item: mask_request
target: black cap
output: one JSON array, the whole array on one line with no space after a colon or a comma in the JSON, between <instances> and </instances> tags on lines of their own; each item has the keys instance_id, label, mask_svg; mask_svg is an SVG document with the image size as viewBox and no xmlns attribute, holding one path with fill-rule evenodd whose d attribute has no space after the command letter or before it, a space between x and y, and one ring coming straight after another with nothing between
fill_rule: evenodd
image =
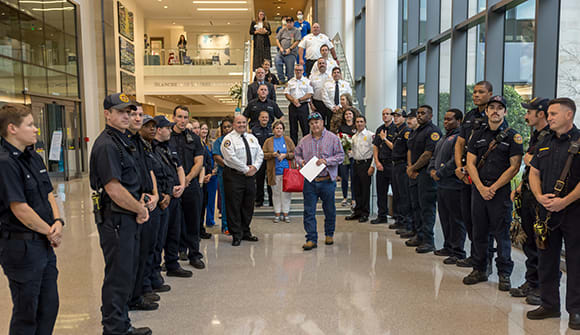
<instances>
[{"instance_id":1,"label":"black cap","mask_svg":"<svg viewBox=\"0 0 580 335\"><path fill-rule=\"evenodd\" d=\"M410 111L411 109L410 113L407 114L407 117L415 117L416 119L417 115L417 108L411 108Z\"/></svg>"},{"instance_id":2,"label":"black cap","mask_svg":"<svg viewBox=\"0 0 580 335\"><path fill-rule=\"evenodd\" d=\"M308 117L308 121L313 120L323 120L323 118L321 114L317 112L315 112L311 113Z\"/></svg>"},{"instance_id":3,"label":"black cap","mask_svg":"<svg viewBox=\"0 0 580 335\"><path fill-rule=\"evenodd\" d=\"M533 110L537 110L547 112L548 108L548 105L550 100L545 98L539 97L535 97L527 103L521 103L521 106L526 109Z\"/></svg>"},{"instance_id":4,"label":"black cap","mask_svg":"<svg viewBox=\"0 0 580 335\"><path fill-rule=\"evenodd\" d=\"M156 121L157 125L158 128L169 127L171 126L171 122L163 115L158 115L153 118Z\"/></svg>"},{"instance_id":5,"label":"black cap","mask_svg":"<svg viewBox=\"0 0 580 335\"><path fill-rule=\"evenodd\" d=\"M123 93L116 93L106 97L103 104L104 108L108 110L112 108L120 110L129 107L134 110L138 110L135 102L131 101L127 95Z\"/></svg>"},{"instance_id":6,"label":"black cap","mask_svg":"<svg viewBox=\"0 0 580 335\"><path fill-rule=\"evenodd\" d=\"M396 109L391 113L394 114L400 115L405 118L407 117L407 114L405 110L401 108L398 108Z\"/></svg>"},{"instance_id":7,"label":"black cap","mask_svg":"<svg viewBox=\"0 0 580 335\"><path fill-rule=\"evenodd\" d=\"M489 100L488 105L493 102L496 102L502 104L507 110L507 105L506 101L504 97L499 95L495 95L497 96L494 96Z\"/></svg>"}]
</instances>

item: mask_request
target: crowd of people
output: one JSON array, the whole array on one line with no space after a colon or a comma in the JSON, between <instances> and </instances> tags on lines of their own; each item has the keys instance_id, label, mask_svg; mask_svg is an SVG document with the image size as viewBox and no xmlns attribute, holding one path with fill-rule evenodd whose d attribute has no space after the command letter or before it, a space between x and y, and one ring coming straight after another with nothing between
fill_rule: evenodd
<instances>
[{"instance_id":1,"label":"crowd of people","mask_svg":"<svg viewBox=\"0 0 580 335\"><path fill-rule=\"evenodd\" d=\"M255 96L240 115L220 121L220 137L209 143L209 125L192 120L187 106L175 106L172 117L144 115L141 105L120 92L106 97L103 104L106 126L94 143L90 157L90 181L94 214L105 264L101 309L103 334L152 334L148 327L132 327L129 310L157 310L162 293L172 290L162 276L188 278L194 274L179 263L180 258L197 270L205 267L200 241L211 236L204 228L216 224L214 204L218 189L222 232L231 236L232 247L260 241L250 230L255 206L263 206L267 196L273 206L274 222L290 222L290 193L284 191L284 170L314 164L323 168L314 178L303 181L305 252L318 247L316 208L320 198L324 215L325 245L333 245L336 220L335 190L338 177L342 180L343 204L354 206L346 221L368 222L371 211L371 179L375 175L378 213L370 224L389 224L389 190L392 186L392 223L388 226L419 254L432 253L444 257L443 264L473 269L462 281L467 286L487 281L491 273L494 254L499 280L498 288L539 307L527 313L529 319L560 317L559 269L562 240L566 242L567 280L566 308L570 314L569 328L580 329L580 231L575 226L576 214L580 214L580 132L573 123L577 105L569 98L546 99L537 97L521 105L527 109L526 122L534 129L525 152L523 137L507 123L508 106L503 96L494 94L492 85L486 81L476 83L472 98L476 107L466 113L454 108L444 111L444 133L433 121L433 108L427 104L411 110L385 108L382 113L383 124L374 132L368 129L366 117L353 107L351 86L340 77L342 72L330 39L321 33L319 23L312 24L312 32L298 36L291 16L276 35L286 70L279 81L269 70L270 59L257 59L256 80L247 90ZM0 262L9 281L14 304L10 333L52 333L58 311L57 268L53 249L61 245L64 220L60 216L46 168L40 156L33 150L37 132L29 106L7 104L0 108L0 231ZM511 256L510 228L522 236L527 280L518 287L512 287L510 278L514 265ZM284 94L289 104L290 137L285 136L284 116L275 100L275 85L285 85ZM271 32L263 11L252 25L253 33L263 37ZM437 211L443 234L443 244L436 249L434 234ZM510 186L523 163L525 167L520 184ZM520 225L511 223L514 201L520 217ZM308 26L299 14L301 33ZM469 254L464 246L469 239Z\"/></svg>"}]
</instances>

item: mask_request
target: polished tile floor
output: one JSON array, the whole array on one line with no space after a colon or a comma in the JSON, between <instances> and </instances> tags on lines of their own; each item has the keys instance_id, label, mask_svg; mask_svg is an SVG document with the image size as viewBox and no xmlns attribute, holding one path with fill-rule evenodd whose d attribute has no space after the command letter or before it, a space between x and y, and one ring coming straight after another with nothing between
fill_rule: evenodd
<instances>
[{"instance_id":1,"label":"polished tile floor","mask_svg":"<svg viewBox=\"0 0 580 335\"><path fill-rule=\"evenodd\" d=\"M307 334L311 335L334 334L580 334L567 329L568 314L564 312L561 320L530 321L525 318L525 312L533 308L497 290L497 275L493 275L489 282L467 287L460 282L469 270L441 264L443 258L432 255L418 255L384 225L377 226L346 222L343 217L338 219L334 246L325 246L322 242L317 250L302 252L303 232L300 217L293 217L291 223L273 223L268 219L256 219L253 223L253 232L262 239L257 243L244 243L236 249L230 245L230 238L217 233L219 228L209 229L215 233L212 239L201 241L208 268L194 271L194 277L186 279L172 278L167 279L173 291L162 294L160 310L152 312L131 312L134 325L152 327L154 334ZM100 291L104 265L95 226L92 222L88 181L84 179L60 184L57 189L67 220L64 244L57 250L59 271L60 311L54 334L100 334ZM5 276L0 276L0 334L7 334L11 305L9 290ZM522 252L514 250L513 255L516 265L512 280L513 285L521 284L524 269ZM437 239L440 246L441 234L438 230Z\"/></svg>"}]
</instances>

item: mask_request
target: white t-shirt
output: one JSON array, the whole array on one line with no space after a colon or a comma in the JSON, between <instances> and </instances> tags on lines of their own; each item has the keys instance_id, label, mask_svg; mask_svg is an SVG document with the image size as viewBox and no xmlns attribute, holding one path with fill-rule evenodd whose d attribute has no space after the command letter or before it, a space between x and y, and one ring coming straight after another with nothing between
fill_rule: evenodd
<instances>
[{"instance_id":1,"label":"white t-shirt","mask_svg":"<svg viewBox=\"0 0 580 335\"><path fill-rule=\"evenodd\" d=\"M321 33L315 36L312 33L305 36L299 44L299 48L305 49L305 58L308 60L318 60L321 56L320 50L321 46L325 44L328 45L329 49L333 49L334 47L330 39L326 35Z\"/></svg>"}]
</instances>

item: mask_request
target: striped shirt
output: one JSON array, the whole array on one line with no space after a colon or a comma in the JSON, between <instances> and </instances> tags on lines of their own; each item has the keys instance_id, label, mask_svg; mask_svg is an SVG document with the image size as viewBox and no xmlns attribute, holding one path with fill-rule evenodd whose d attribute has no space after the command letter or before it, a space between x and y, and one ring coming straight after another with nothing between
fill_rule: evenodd
<instances>
[{"instance_id":1,"label":"striped shirt","mask_svg":"<svg viewBox=\"0 0 580 335\"><path fill-rule=\"evenodd\" d=\"M344 161L344 152L339 138L331 132L323 128L322 136L318 139L313 138L312 134L309 134L303 138L295 149L295 157L297 164L301 165L306 163L315 156L326 160L327 166L319 175L319 177L330 176L332 180L336 180L339 165Z\"/></svg>"}]
</instances>

